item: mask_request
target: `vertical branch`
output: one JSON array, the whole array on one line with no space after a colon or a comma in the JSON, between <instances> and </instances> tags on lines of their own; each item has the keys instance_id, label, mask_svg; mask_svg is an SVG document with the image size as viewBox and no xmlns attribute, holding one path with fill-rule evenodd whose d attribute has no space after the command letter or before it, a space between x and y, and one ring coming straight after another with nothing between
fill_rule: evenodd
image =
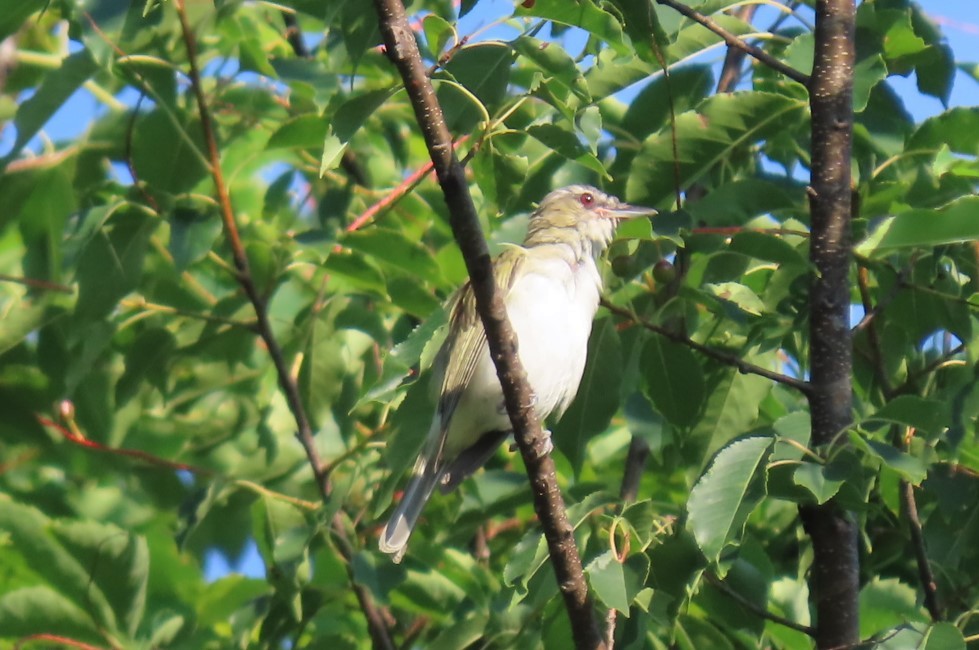
<instances>
[{"instance_id":1,"label":"vertical branch","mask_svg":"<svg viewBox=\"0 0 979 650\"><path fill-rule=\"evenodd\" d=\"M374 0L388 55L400 73L425 141L450 213L450 224L466 263L477 307L501 384L507 410L531 484L535 510L544 532L557 580L569 617L575 643L578 648L605 648L597 626L574 535L556 479L553 461L546 451L546 441L533 406L532 392L517 354L517 341L495 283L489 253L468 188L463 167L455 156L451 137L406 16L402 0Z\"/></svg>"},{"instance_id":2,"label":"vertical branch","mask_svg":"<svg viewBox=\"0 0 979 650\"><path fill-rule=\"evenodd\" d=\"M228 187L222 172L216 134L203 88L198 64L197 45L186 11L184 0L174 0L188 57L188 74L201 120L201 126L207 149L207 157L221 214L225 234L232 252L236 279L252 305L256 315L258 332L265 344L276 371L279 382L297 426L296 436L305 451L322 498L327 500L331 491L329 476L316 448L313 427L303 405L297 384L290 372L279 344L273 333L265 300L255 285L245 250L240 237ZM350 562L353 552L339 511L334 517L332 527L341 554L347 562L348 577L366 619L375 648L382 650L393 650L394 646L381 612L374 604L367 589L354 582Z\"/></svg>"},{"instance_id":3,"label":"vertical branch","mask_svg":"<svg viewBox=\"0 0 979 650\"><path fill-rule=\"evenodd\" d=\"M819 447L829 446L837 435L852 424L852 346L849 326L850 292L849 276L850 258L852 107L855 8L853 0L817 0L816 9L814 68L809 87L812 118L810 205L812 226L810 257L815 269L810 285L810 329L811 391L809 397L813 445ZM833 500L821 506L806 506L801 509L802 521L813 543L814 559L810 578L817 623L817 646L823 648L846 646L859 641L858 612L859 570L857 523Z\"/></svg>"}]
</instances>

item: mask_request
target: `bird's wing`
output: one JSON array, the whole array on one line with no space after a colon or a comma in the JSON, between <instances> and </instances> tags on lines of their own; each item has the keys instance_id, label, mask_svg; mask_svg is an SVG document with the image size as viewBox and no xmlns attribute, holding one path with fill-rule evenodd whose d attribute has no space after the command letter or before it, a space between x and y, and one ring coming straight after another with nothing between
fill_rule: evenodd
<instances>
[{"instance_id":1,"label":"bird's wing","mask_svg":"<svg viewBox=\"0 0 979 650\"><path fill-rule=\"evenodd\" d=\"M442 371L438 408L441 419L441 431L443 440L449 422L463 392L470 383L481 355L486 345L485 331L476 309L475 298L469 281L457 291L450 304L449 334L438 354L434 365ZM494 273L497 287L505 300L512 287L520 266L525 262L526 250L520 247L507 247L494 264Z\"/></svg>"}]
</instances>

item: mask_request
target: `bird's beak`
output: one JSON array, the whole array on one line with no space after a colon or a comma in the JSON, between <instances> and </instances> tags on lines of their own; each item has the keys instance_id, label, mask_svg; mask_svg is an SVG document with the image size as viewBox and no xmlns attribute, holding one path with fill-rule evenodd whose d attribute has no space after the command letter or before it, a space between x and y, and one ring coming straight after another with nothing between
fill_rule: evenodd
<instances>
[{"instance_id":1,"label":"bird's beak","mask_svg":"<svg viewBox=\"0 0 979 650\"><path fill-rule=\"evenodd\" d=\"M626 220L641 216L646 216L651 217L657 214L657 210L640 206L635 206L623 203L617 203L616 205L601 208L600 211L603 217L615 220Z\"/></svg>"}]
</instances>

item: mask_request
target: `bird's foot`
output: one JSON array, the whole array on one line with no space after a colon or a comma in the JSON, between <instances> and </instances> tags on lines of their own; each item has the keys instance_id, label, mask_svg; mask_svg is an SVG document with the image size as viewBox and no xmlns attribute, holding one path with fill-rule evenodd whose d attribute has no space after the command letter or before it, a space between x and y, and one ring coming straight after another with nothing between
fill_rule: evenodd
<instances>
[{"instance_id":1,"label":"bird's foot","mask_svg":"<svg viewBox=\"0 0 979 650\"><path fill-rule=\"evenodd\" d=\"M543 450L539 453L538 457L541 458L549 454L553 451L554 447L550 430L542 429L542 432L544 440ZM509 451L513 452L518 450L518 445L514 440L509 447Z\"/></svg>"}]
</instances>

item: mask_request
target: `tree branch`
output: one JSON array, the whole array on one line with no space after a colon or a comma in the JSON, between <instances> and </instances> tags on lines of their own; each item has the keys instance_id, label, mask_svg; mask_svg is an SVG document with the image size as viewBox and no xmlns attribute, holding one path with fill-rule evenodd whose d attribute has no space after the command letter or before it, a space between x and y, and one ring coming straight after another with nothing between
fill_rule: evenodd
<instances>
[{"instance_id":1,"label":"tree branch","mask_svg":"<svg viewBox=\"0 0 979 650\"><path fill-rule=\"evenodd\" d=\"M939 622L944 618L938 601L937 584L929 563L925 542L914 493L914 487L906 480L900 480L900 486L901 498L908 520L912 543L915 553L917 566L924 595L924 603L934 623Z\"/></svg>"},{"instance_id":2,"label":"tree branch","mask_svg":"<svg viewBox=\"0 0 979 650\"><path fill-rule=\"evenodd\" d=\"M810 82L810 77L775 58L760 48L750 44L723 28L710 18L685 5L674 0L656 0L658 4L669 6L678 12L703 26L723 39L730 47L739 49L767 66L804 85L808 86Z\"/></svg>"},{"instance_id":3,"label":"tree branch","mask_svg":"<svg viewBox=\"0 0 979 650\"><path fill-rule=\"evenodd\" d=\"M189 76L201 121L201 126L206 144L210 170L215 187L225 233L232 251L236 279L251 303L256 314L258 332L265 344L276 371L279 382L297 426L296 436L305 451L322 497L326 501L331 491L329 476L315 446L313 427L303 405L296 381L291 375L277 340L272 331L265 300L258 291L250 271L248 259L239 234L229 192L221 168L216 136L202 84L197 58L197 45L187 15L184 0L174 0L188 57ZM374 646L383 650L395 650L382 614L373 603L368 590L354 581L350 561L353 556L353 550L344 528L341 514L338 510L332 521L333 534L340 547L340 552L346 561L348 577L366 618Z\"/></svg>"},{"instance_id":4,"label":"tree branch","mask_svg":"<svg viewBox=\"0 0 979 650\"><path fill-rule=\"evenodd\" d=\"M815 629L809 626L801 624L776 614L774 614L750 601L732 588L712 572L708 571L704 575L710 584L735 601L740 605L757 616L802 633L811 637L815 636Z\"/></svg>"},{"instance_id":5,"label":"tree branch","mask_svg":"<svg viewBox=\"0 0 979 650\"><path fill-rule=\"evenodd\" d=\"M578 648L605 648L598 629L574 536L556 480L553 461L546 452L547 442L534 409L531 388L517 354L517 342L501 296L497 292L489 253L468 188L464 170L454 153L451 137L406 17L402 0L374 0L388 55L400 73L423 135L450 213L450 224L466 263L477 307L501 384L507 409L532 487L535 510L543 528L557 580L570 620L573 637Z\"/></svg>"},{"instance_id":6,"label":"tree branch","mask_svg":"<svg viewBox=\"0 0 979 650\"><path fill-rule=\"evenodd\" d=\"M852 340L848 325L850 302L849 270L851 261L850 228L852 205L851 176L853 66L855 57L855 9L853 0L818 0L816 4L815 46L813 75L809 87L812 118L810 203L811 217L810 258L814 268L810 281L810 356L811 372L809 400L813 447L830 445L840 431L846 430L852 423ZM834 499L824 504L801 506L800 515L813 544L814 558L810 576L811 592L814 597L817 647L826 648L845 646L859 642L858 607L859 579L858 529L854 519Z\"/></svg>"},{"instance_id":7,"label":"tree branch","mask_svg":"<svg viewBox=\"0 0 979 650\"><path fill-rule=\"evenodd\" d=\"M727 50L718 80L715 93L719 94L731 92L739 81L742 75L741 67L747 52L740 48L729 46ZM758 9L758 5L744 5L733 11L735 16L746 23L750 23Z\"/></svg>"},{"instance_id":8,"label":"tree branch","mask_svg":"<svg viewBox=\"0 0 979 650\"><path fill-rule=\"evenodd\" d=\"M650 322L644 319L630 310L616 305L603 298L600 304L611 312L639 325L674 342L691 348L723 364L735 367L743 374L754 374L793 388L805 394L809 394L813 387L807 382L745 361L735 355L720 351L692 340L686 336Z\"/></svg>"}]
</instances>

